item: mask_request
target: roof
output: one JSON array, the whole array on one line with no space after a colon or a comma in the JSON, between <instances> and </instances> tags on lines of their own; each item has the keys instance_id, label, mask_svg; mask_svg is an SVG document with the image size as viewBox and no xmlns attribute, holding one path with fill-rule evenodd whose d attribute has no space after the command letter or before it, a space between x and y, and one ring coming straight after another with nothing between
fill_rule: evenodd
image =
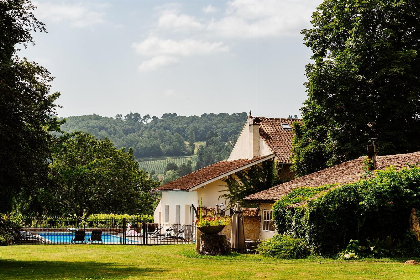
<instances>
[{"instance_id":1,"label":"roof","mask_svg":"<svg viewBox=\"0 0 420 280\"><path fill-rule=\"evenodd\" d=\"M265 161L274 157L272 154L268 156L260 157L255 157L250 160L246 159L242 159L231 161L221 161L209 166L200 169L192 173L186 175L178 179L161 186L156 189L160 191L167 190L177 190L190 191L203 186L212 182L226 177L234 173L247 168L251 166L259 163Z\"/></svg>"},{"instance_id":2,"label":"roof","mask_svg":"<svg viewBox=\"0 0 420 280\"><path fill-rule=\"evenodd\" d=\"M366 157L364 156L357 159L345 162L326 169L297 178L293 180L273 187L264 191L259 192L246 197L245 200L264 202L274 202L278 200L283 196L288 194L294 189L300 187L316 187L327 184L341 184L352 183L358 181L364 172L363 167L364 166L363 162ZM377 169L382 170L390 166L394 166L398 170L408 166L406 164L416 164L420 163L420 152L415 152L415 153L391 155L385 156L377 156Z\"/></svg>"},{"instance_id":3,"label":"roof","mask_svg":"<svg viewBox=\"0 0 420 280\"><path fill-rule=\"evenodd\" d=\"M294 136L293 130L291 128L293 123L299 121L300 123L300 119L284 118L274 118L254 117L254 123L258 123L260 126L259 131L261 137L270 148L275 155L278 161L284 163L291 163L290 158L292 154L292 140ZM284 123L285 124L289 125L290 128L285 127Z\"/></svg>"}]
</instances>

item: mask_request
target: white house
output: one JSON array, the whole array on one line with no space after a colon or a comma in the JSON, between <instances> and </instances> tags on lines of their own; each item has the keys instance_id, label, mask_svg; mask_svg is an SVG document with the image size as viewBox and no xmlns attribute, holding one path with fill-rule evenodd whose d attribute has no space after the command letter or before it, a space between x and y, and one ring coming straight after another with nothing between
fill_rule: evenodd
<instances>
[{"instance_id":1,"label":"white house","mask_svg":"<svg viewBox=\"0 0 420 280\"><path fill-rule=\"evenodd\" d=\"M173 224L193 224L195 215L191 205L198 206L202 197L202 206L207 207L215 207L217 203L227 205L229 202L219 196L227 190L226 183L222 180L229 176L252 166L274 158L279 169L279 176L284 180L292 179L293 175L289 169L291 164L290 159L293 134L291 126L293 122L300 121L297 119L253 117L250 115L228 159L203 168L157 188L162 194L161 200L154 212L154 221L167 227ZM266 210L263 206L260 213L262 217L261 224L267 224L267 219L271 219L271 208ZM262 227L261 238L267 238L274 235L274 229L270 227Z\"/></svg>"}]
</instances>

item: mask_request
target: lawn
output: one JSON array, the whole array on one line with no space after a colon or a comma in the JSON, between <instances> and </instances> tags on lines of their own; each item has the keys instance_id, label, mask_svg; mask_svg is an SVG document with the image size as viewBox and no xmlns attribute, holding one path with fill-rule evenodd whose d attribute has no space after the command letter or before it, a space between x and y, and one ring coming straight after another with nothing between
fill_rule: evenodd
<instances>
[{"instance_id":1,"label":"lawn","mask_svg":"<svg viewBox=\"0 0 420 280\"><path fill-rule=\"evenodd\" d=\"M148 279L261 279L355 279L420 279L420 266L403 265L404 260L393 260L389 259L346 261L317 258L301 260L280 260L254 255L245 255L235 254L221 257L199 256L195 254L193 245L130 246L110 245L81 245L25 245L0 247L0 279Z\"/></svg>"}]
</instances>

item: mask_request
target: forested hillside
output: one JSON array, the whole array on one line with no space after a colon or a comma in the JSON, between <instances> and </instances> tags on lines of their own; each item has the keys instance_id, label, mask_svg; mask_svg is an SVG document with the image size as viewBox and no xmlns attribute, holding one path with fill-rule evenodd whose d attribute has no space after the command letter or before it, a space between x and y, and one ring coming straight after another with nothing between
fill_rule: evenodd
<instances>
[{"instance_id":1,"label":"forested hillside","mask_svg":"<svg viewBox=\"0 0 420 280\"><path fill-rule=\"evenodd\" d=\"M224 113L216 114L212 113L199 116L179 116L175 113L164 113L161 118L154 116L146 115L142 116L138 113L131 113L124 116L120 115L114 117L104 117L97 115L74 116L66 118L66 123L61 127L65 132L84 131L103 139L108 138L118 147L133 148L135 157L140 161L146 158L193 156L196 142L207 143L199 149L196 167L200 168L226 158L229 154L247 118L247 114L243 112L230 114Z\"/></svg>"}]
</instances>

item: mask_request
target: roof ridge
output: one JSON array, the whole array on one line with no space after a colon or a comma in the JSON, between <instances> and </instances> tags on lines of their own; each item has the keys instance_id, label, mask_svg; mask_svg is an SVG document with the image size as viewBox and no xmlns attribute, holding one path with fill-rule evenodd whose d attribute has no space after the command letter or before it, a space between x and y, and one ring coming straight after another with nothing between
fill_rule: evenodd
<instances>
[{"instance_id":1,"label":"roof ridge","mask_svg":"<svg viewBox=\"0 0 420 280\"><path fill-rule=\"evenodd\" d=\"M366 156L360 156L358 158L346 161L336 165L320 170L281 184L272 187L266 190L255 193L250 195L245 198L246 200L267 201L274 201L279 199L293 189L299 187L314 187L332 183L343 184L354 182L360 179L360 175L364 173L362 163ZM410 153L389 155L378 156L377 159L378 166L377 170L383 170L391 166L395 166L398 170L412 164L420 164L420 151Z\"/></svg>"}]
</instances>

